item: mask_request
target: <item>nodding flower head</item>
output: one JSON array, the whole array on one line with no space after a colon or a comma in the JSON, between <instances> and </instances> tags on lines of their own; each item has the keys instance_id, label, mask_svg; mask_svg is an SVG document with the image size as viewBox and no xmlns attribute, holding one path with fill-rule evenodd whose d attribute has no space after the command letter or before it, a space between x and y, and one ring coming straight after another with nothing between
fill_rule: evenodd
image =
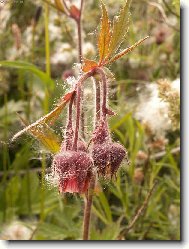
<instances>
[{"instance_id":1,"label":"nodding flower head","mask_svg":"<svg viewBox=\"0 0 189 249\"><path fill-rule=\"evenodd\" d=\"M53 168L55 172L58 176L59 188L59 192L64 193L64 192L75 193L82 193L86 192L89 186L89 183L92 176L92 169L93 161L91 157L85 152L81 151L72 151L66 150L68 151L60 152L61 153L55 155L53 162Z\"/></svg>"},{"instance_id":2,"label":"nodding flower head","mask_svg":"<svg viewBox=\"0 0 189 249\"><path fill-rule=\"evenodd\" d=\"M117 143L113 143L109 134L108 130L108 126L104 121L99 123L101 124L97 127L97 128L94 133L94 139L93 137L94 144L92 152L92 156L94 161L94 165L96 166L98 174L101 176L109 176L110 174L111 178L117 171L122 161L126 155L126 151L124 147L121 145Z\"/></svg>"}]
</instances>

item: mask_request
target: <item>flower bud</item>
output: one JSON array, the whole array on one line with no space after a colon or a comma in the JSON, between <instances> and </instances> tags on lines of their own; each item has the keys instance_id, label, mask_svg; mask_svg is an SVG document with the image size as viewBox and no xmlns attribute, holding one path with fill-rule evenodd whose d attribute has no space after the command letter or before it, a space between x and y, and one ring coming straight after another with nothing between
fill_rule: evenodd
<instances>
[{"instance_id":1,"label":"flower bud","mask_svg":"<svg viewBox=\"0 0 189 249\"><path fill-rule=\"evenodd\" d=\"M53 167L55 171L55 172L58 176L59 184L59 191L62 192L79 193L83 193L87 191L92 174L92 169L93 161L91 157L86 153L82 151L72 151L68 150L55 155L53 162Z\"/></svg>"},{"instance_id":2,"label":"flower bud","mask_svg":"<svg viewBox=\"0 0 189 249\"><path fill-rule=\"evenodd\" d=\"M123 159L126 155L126 151L124 147L120 144L111 142L111 139L106 121L100 121L100 122L93 134L93 140L94 144L92 152L92 156L93 158L94 164L97 169L98 174L102 176L109 176L110 174L111 178L117 171Z\"/></svg>"},{"instance_id":3,"label":"flower bud","mask_svg":"<svg viewBox=\"0 0 189 249\"><path fill-rule=\"evenodd\" d=\"M94 165L97 167L97 171L99 175L103 176L107 176L109 175L112 177L117 171L123 159L126 155L126 152L123 146L117 143L107 142L105 142L101 144L95 144L93 148L92 155L94 161Z\"/></svg>"},{"instance_id":4,"label":"flower bud","mask_svg":"<svg viewBox=\"0 0 189 249\"><path fill-rule=\"evenodd\" d=\"M127 154L125 149L121 144L117 143L112 143L110 149L111 168L111 175L115 174L117 171L122 161Z\"/></svg>"}]
</instances>

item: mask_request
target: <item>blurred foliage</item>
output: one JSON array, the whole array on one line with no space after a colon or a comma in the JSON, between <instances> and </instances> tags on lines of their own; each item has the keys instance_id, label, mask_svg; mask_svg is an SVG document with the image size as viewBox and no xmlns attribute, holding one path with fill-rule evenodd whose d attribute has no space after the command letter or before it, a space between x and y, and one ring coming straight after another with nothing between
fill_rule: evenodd
<instances>
[{"instance_id":1,"label":"blurred foliage","mask_svg":"<svg viewBox=\"0 0 189 249\"><path fill-rule=\"evenodd\" d=\"M175 148L179 147L180 132L178 127L167 131L163 138L157 138L144 123L136 119L135 114L139 99L139 95L150 82L156 82L160 79L167 78L170 82L179 77L180 69L180 62L179 1L174 0L156 1L139 1L133 0L131 11L132 15L129 32L123 46L127 47L146 35L150 35L149 40L133 52L122 58L111 66L110 70L115 74L116 82L112 80L110 86L110 106L118 114L110 119L110 126L114 139L120 141L128 150L130 165L124 162L115 180L101 180L96 189L92 211L91 240L180 240L180 153L171 153ZM47 106L52 109L54 104L69 86L64 80L67 74L76 75L77 69L72 64L78 60L75 51L77 47L74 23L52 8L50 8L49 24L52 79L45 74L44 2L39 0L35 1L28 0L18 4L13 1L8 1L4 6L0 5L1 17L6 9L6 21L0 23L1 28L0 35L0 138L0 237L11 239L11 235L14 231L8 231L7 227L15 220L21 221L21 226L29 228L30 236L22 239L45 240L77 240L82 238L83 196L74 196L70 194L59 195L56 186L45 181L45 168L49 170L51 163L51 156L31 138L26 136L14 143L9 142L11 138L21 127L17 112L31 122L45 114ZM96 44L96 31L100 14L98 1L90 0L85 3L83 19L84 54L90 55L91 59L95 59L97 52L94 48ZM153 185L155 179L159 181L143 214L128 233L123 233L140 207ZM112 18L124 1L104 0ZM17 38L12 31L12 26L15 22L18 26L21 34L21 47L17 50L15 43ZM65 111L55 126L58 133L65 127ZM88 104L89 119L93 112L89 94L87 98ZM34 26L33 24L39 6L42 6L42 12ZM164 151L160 157L152 156ZM158 124L159 120L153 120Z\"/></svg>"}]
</instances>

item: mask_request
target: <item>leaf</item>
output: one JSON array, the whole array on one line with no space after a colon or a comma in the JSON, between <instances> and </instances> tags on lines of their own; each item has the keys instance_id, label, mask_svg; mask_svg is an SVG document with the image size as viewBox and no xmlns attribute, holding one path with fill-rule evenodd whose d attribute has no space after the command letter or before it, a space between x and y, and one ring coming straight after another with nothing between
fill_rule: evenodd
<instances>
[{"instance_id":1,"label":"leaf","mask_svg":"<svg viewBox=\"0 0 189 249\"><path fill-rule=\"evenodd\" d=\"M98 65L95 61L86 59L83 60L82 71L84 72L88 72L92 70L94 68L98 66Z\"/></svg>"},{"instance_id":2,"label":"leaf","mask_svg":"<svg viewBox=\"0 0 189 249\"><path fill-rule=\"evenodd\" d=\"M37 127L30 130L30 133L38 139L46 148L47 149L53 153L57 153L60 149L61 143L59 138L54 132L47 124L43 124L43 125L40 130L38 127Z\"/></svg>"},{"instance_id":3,"label":"leaf","mask_svg":"<svg viewBox=\"0 0 189 249\"><path fill-rule=\"evenodd\" d=\"M121 44L128 30L129 18L129 8L131 1L132 0L127 0L124 7L120 10L119 16L114 17L113 24L112 34L109 45L109 51L107 57L107 58L111 56L111 55L115 53Z\"/></svg>"},{"instance_id":4,"label":"leaf","mask_svg":"<svg viewBox=\"0 0 189 249\"><path fill-rule=\"evenodd\" d=\"M65 10L62 0L55 0L55 4L58 10L63 11L61 12L65 12Z\"/></svg>"},{"instance_id":5,"label":"leaf","mask_svg":"<svg viewBox=\"0 0 189 249\"><path fill-rule=\"evenodd\" d=\"M29 128L29 133L39 140L47 149L53 153L59 152L61 143L59 138L51 128L45 123L38 126L34 127L30 129ZM28 125L28 122L25 120L18 114L19 117L24 125Z\"/></svg>"},{"instance_id":6,"label":"leaf","mask_svg":"<svg viewBox=\"0 0 189 249\"><path fill-rule=\"evenodd\" d=\"M5 67L10 68L21 69L27 71L29 71L33 73L40 78L42 82L52 90L54 89L54 81L44 72L40 70L34 65L30 63L22 61L0 61L0 67Z\"/></svg>"},{"instance_id":7,"label":"leaf","mask_svg":"<svg viewBox=\"0 0 189 249\"><path fill-rule=\"evenodd\" d=\"M111 24L109 20L108 14L104 4L103 5L103 1L101 4L102 13L101 22L100 32L99 34L98 41L99 57L99 65L107 55L109 50L109 44L111 37Z\"/></svg>"},{"instance_id":8,"label":"leaf","mask_svg":"<svg viewBox=\"0 0 189 249\"><path fill-rule=\"evenodd\" d=\"M60 150L60 143L58 138L54 131L49 127L47 123L51 125L53 124L60 114L63 109L69 101L75 91L71 92L67 93L60 101L57 105L57 107L55 108L49 113L30 125L24 120L21 118L23 123L28 126L22 130L17 133L13 136L12 141L13 141L23 134L23 133L28 132L38 139L44 146L52 152L54 153Z\"/></svg>"},{"instance_id":9,"label":"leaf","mask_svg":"<svg viewBox=\"0 0 189 249\"><path fill-rule=\"evenodd\" d=\"M117 54L107 62L106 61L105 65L113 62L120 58L126 54L132 51L143 42L148 38L150 37L148 36L146 37L142 39L141 39L133 45L125 49L119 53Z\"/></svg>"},{"instance_id":10,"label":"leaf","mask_svg":"<svg viewBox=\"0 0 189 249\"><path fill-rule=\"evenodd\" d=\"M112 214L110 206L106 197L103 191L101 192L100 192L98 196L104 211L104 212L106 216L108 221L111 222L112 222Z\"/></svg>"}]
</instances>

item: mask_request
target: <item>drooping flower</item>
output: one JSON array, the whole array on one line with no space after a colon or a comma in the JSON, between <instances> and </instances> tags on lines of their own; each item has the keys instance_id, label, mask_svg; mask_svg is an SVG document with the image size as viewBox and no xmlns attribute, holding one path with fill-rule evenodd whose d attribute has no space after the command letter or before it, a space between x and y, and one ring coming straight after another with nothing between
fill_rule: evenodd
<instances>
[{"instance_id":1,"label":"drooping flower","mask_svg":"<svg viewBox=\"0 0 189 249\"><path fill-rule=\"evenodd\" d=\"M81 90L78 86L77 92L76 109L76 119L75 130L73 130L72 121L72 109L74 101L74 95L72 98L69 105L68 114L68 120L66 130L64 137L64 141L62 143L61 148L59 153L54 156L53 163L53 168L54 174L58 178L59 192L64 193L64 192L75 193L85 193L88 189L91 178L93 173L92 171L93 161L92 157L88 153L86 144L79 137L80 111L81 107L80 104Z\"/></svg>"},{"instance_id":2,"label":"drooping flower","mask_svg":"<svg viewBox=\"0 0 189 249\"><path fill-rule=\"evenodd\" d=\"M67 150L69 151L64 151L57 154L54 158L53 163L53 167L56 175L57 174L58 175L59 189L60 192L79 193L83 193L87 191L92 174L92 169L93 161L91 157L85 152L81 151L75 151Z\"/></svg>"},{"instance_id":3,"label":"drooping flower","mask_svg":"<svg viewBox=\"0 0 189 249\"><path fill-rule=\"evenodd\" d=\"M94 144L92 152L92 156L94 161L94 165L96 166L98 174L101 176L111 176L115 175L122 161L127 154L125 149L121 144L112 142L109 132L107 123L105 121L101 121L99 125L95 131L94 134L93 140Z\"/></svg>"}]
</instances>

